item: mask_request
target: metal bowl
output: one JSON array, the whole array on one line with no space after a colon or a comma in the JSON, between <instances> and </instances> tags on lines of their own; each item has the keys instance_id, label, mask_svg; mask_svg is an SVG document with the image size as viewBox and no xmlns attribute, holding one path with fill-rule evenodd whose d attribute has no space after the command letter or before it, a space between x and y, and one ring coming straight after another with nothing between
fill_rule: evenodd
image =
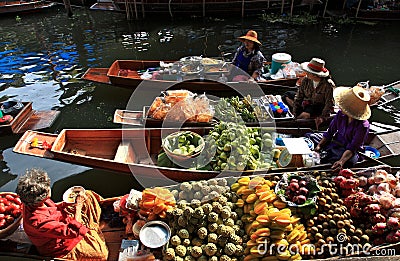
<instances>
[{"instance_id":1,"label":"metal bowl","mask_svg":"<svg viewBox=\"0 0 400 261\"><path fill-rule=\"evenodd\" d=\"M170 228L165 222L159 221L150 221L145 224L140 230L139 234L139 238L142 244L150 248L158 248L163 246L168 243L169 240L171 236L171 232Z\"/></svg>"}]
</instances>

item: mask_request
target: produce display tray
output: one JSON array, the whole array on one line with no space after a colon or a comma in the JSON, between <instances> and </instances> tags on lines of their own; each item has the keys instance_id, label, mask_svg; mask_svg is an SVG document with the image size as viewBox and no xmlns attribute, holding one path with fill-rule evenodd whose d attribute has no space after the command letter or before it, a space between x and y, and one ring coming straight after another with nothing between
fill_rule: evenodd
<instances>
[{"instance_id":1,"label":"produce display tray","mask_svg":"<svg viewBox=\"0 0 400 261\"><path fill-rule=\"evenodd\" d=\"M287 105L282 102L281 97L280 95L266 95L254 100L256 101L255 102L268 113L271 118L275 120L282 120L293 119L294 117ZM274 114L271 108L272 103L276 103L280 108L281 109L286 111L285 115L280 115Z\"/></svg>"}]
</instances>

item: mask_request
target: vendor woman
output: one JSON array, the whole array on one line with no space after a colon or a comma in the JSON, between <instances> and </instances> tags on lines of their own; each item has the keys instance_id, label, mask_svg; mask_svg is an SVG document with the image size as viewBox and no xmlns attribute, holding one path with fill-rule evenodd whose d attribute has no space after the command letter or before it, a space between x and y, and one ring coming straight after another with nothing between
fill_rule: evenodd
<instances>
[{"instance_id":1,"label":"vendor woman","mask_svg":"<svg viewBox=\"0 0 400 261\"><path fill-rule=\"evenodd\" d=\"M265 58L260 50L261 42L257 38L257 33L253 30L249 30L246 35L242 36L238 38L243 44L237 50L231 63L236 66L238 70L234 73L232 81L257 81L261 80L261 72Z\"/></svg>"},{"instance_id":2,"label":"vendor woman","mask_svg":"<svg viewBox=\"0 0 400 261\"><path fill-rule=\"evenodd\" d=\"M38 169L32 169L27 171L25 175L20 178L17 187L16 192L20 197L23 204L23 226L26 233L36 248L40 255L56 258L61 258L71 260L81 260L85 259L96 260L107 260L108 256L108 250L102 233L99 226L101 210L94 192L86 190L85 195L76 197L76 203L55 203L50 199L51 195L50 179L45 171Z\"/></svg>"}]
</instances>

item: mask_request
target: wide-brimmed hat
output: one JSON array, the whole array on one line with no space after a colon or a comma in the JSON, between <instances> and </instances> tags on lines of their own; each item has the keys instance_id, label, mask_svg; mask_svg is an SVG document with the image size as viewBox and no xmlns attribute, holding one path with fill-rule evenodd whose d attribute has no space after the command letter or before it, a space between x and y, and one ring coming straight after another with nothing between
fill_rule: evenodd
<instances>
[{"instance_id":1,"label":"wide-brimmed hat","mask_svg":"<svg viewBox=\"0 0 400 261\"><path fill-rule=\"evenodd\" d=\"M335 102L340 108L344 113L353 118L359 120L366 120L370 118L371 112L370 108L368 104L370 100L370 96L368 91L363 88L358 86L354 86L353 88L343 87L338 87L333 90L333 95Z\"/></svg>"},{"instance_id":2,"label":"wide-brimmed hat","mask_svg":"<svg viewBox=\"0 0 400 261\"><path fill-rule=\"evenodd\" d=\"M325 68L325 61L319 58L312 58L310 62L305 62L301 64L302 69L307 72L309 72L318 76L322 77L326 77L329 75L329 71Z\"/></svg>"},{"instance_id":3,"label":"wide-brimmed hat","mask_svg":"<svg viewBox=\"0 0 400 261\"><path fill-rule=\"evenodd\" d=\"M257 32L256 32L253 30L249 30L246 34L245 36L242 36L238 38L239 40L243 42L245 40L249 40L254 42L261 46L262 45L260 41L256 38L258 37Z\"/></svg>"}]
</instances>

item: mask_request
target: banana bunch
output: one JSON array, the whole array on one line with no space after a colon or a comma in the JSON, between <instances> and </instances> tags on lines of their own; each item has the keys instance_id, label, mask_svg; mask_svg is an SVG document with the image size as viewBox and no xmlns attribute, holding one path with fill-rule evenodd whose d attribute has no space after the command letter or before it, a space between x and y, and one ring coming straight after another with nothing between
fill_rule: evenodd
<instances>
[{"instance_id":1,"label":"banana bunch","mask_svg":"<svg viewBox=\"0 0 400 261\"><path fill-rule=\"evenodd\" d=\"M274 191L276 182L260 177L243 177L238 179L236 183L232 184L231 190L237 193L238 199L235 206L243 209L243 213L242 220L245 225L245 231L247 235L247 242L245 252L246 256L244 260L301 260L303 251L305 245L309 244L306 230L299 217L294 216L284 202L278 198Z\"/></svg>"}]
</instances>

